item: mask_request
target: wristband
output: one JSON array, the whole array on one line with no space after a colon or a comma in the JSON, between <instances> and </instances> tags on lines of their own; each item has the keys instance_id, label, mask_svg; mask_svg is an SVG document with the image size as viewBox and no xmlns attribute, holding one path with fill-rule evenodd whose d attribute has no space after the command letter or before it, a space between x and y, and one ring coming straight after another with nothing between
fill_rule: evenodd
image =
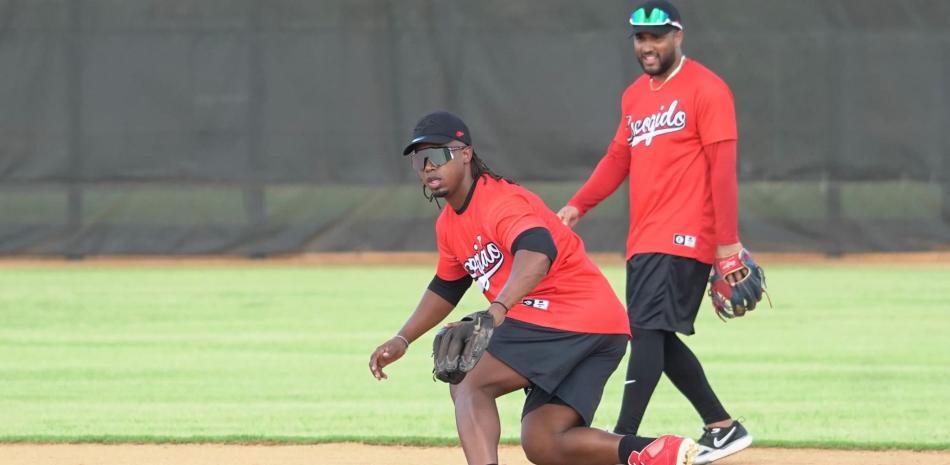
<instances>
[{"instance_id":1,"label":"wristband","mask_svg":"<svg viewBox=\"0 0 950 465\"><path fill-rule=\"evenodd\" d=\"M492 301L491 304L497 304L503 307L506 313L510 310L505 304L501 302L496 300L497 301Z\"/></svg>"},{"instance_id":2,"label":"wristband","mask_svg":"<svg viewBox=\"0 0 950 465\"><path fill-rule=\"evenodd\" d=\"M401 335L397 334L393 337L396 338L398 338L402 340L406 345L407 350L410 344L410 343L408 340L408 339Z\"/></svg>"}]
</instances>

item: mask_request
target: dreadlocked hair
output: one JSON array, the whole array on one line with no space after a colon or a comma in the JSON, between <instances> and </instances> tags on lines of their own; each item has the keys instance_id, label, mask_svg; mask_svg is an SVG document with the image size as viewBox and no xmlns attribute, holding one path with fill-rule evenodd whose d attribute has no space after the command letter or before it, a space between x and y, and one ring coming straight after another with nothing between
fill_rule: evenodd
<instances>
[{"instance_id":1,"label":"dreadlocked hair","mask_svg":"<svg viewBox=\"0 0 950 465\"><path fill-rule=\"evenodd\" d=\"M477 154L473 150L473 155L471 161L472 179L476 181L484 175L486 175L496 180L504 180L509 183L516 184L513 180L493 172ZM422 187L423 194L426 200L430 202L435 202L439 208L442 208L438 198L431 192L424 183Z\"/></svg>"}]
</instances>

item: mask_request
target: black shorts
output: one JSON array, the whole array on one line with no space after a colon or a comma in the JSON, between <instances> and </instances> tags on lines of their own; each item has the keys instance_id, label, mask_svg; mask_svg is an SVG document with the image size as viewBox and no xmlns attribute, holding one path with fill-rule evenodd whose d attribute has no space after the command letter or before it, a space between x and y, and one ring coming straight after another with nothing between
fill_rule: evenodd
<instances>
[{"instance_id":1,"label":"black shorts","mask_svg":"<svg viewBox=\"0 0 950 465\"><path fill-rule=\"evenodd\" d=\"M627 263L627 307L631 328L636 329L662 330L690 335L694 333L694 323L706 289L711 265L689 258L659 253L635 254Z\"/></svg>"},{"instance_id":2,"label":"black shorts","mask_svg":"<svg viewBox=\"0 0 950 465\"><path fill-rule=\"evenodd\" d=\"M521 417L541 406L550 403L563 403L578 412L588 427L591 423L602 396L605 384L624 356L628 339L627 335L578 333L548 328L509 318L495 330L487 349L492 355L513 369L531 382Z\"/></svg>"}]
</instances>

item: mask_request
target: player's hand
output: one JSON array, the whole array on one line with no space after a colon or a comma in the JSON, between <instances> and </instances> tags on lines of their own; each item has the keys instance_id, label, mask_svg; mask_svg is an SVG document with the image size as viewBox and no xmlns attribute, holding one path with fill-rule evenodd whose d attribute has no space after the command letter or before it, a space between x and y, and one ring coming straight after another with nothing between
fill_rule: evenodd
<instances>
[{"instance_id":1,"label":"player's hand","mask_svg":"<svg viewBox=\"0 0 950 465\"><path fill-rule=\"evenodd\" d=\"M750 253L743 248L737 253L727 257L717 257L711 269L709 294L712 300L714 309L719 317L725 321L732 318L745 316L746 312L754 310L763 295L767 296L764 271L753 259Z\"/></svg>"},{"instance_id":2,"label":"player's hand","mask_svg":"<svg viewBox=\"0 0 950 465\"><path fill-rule=\"evenodd\" d=\"M378 380L388 379L388 376L383 372L383 368L401 358L406 352L408 347L405 341L397 337L394 337L377 347L371 356L369 363L369 368L374 377Z\"/></svg>"},{"instance_id":3,"label":"player's hand","mask_svg":"<svg viewBox=\"0 0 950 465\"><path fill-rule=\"evenodd\" d=\"M716 265L719 265L720 261L725 258L739 254L743 249L742 243L734 243L736 244L722 245L718 245L716 251ZM750 271L746 268L742 268L722 277L729 285L734 286L748 276Z\"/></svg>"},{"instance_id":4,"label":"player's hand","mask_svg":"<svg viewBox=\"0 0 950 465\"><path fill-rule=\"evenodd\" d=\"M501 325L505 321L506 317L506 311L502 310L500 306L496 305L491 305L488 310L492 317L496 328Z\"/></svg>"},{"instance_id":5,"label":"player's hand","mask_svg":"<svg viewBox=\"0 0 950 465\"><path fill-rule=\"evenodd\" d=\"M561 209L557 213L557 215L564 225L569 226L567 227L572 228L576 225L580 218L580 214L579 210L575 207L570 205L566 205Z\"/></svg>"}]
</instances>

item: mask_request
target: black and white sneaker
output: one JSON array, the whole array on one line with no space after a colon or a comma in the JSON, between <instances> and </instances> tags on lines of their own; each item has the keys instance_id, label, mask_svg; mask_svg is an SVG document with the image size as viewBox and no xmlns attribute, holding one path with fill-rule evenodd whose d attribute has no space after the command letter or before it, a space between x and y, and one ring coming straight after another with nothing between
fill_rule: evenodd
<instances>
[{"instance_id":1,"label":"black and white sneaker","mask_svg":"<svg viewBox=\"0 0 950 465\"><path fill-rule=\"evenodd\" d=\"M739 421L734 421L731 426L723 428L703 428L704 432L701 438L697 441L699 448L699 453L694 460L694 465L705 465L740 451L748 447L752 444L753 439Z\"/></svg>"}]
</instances>

